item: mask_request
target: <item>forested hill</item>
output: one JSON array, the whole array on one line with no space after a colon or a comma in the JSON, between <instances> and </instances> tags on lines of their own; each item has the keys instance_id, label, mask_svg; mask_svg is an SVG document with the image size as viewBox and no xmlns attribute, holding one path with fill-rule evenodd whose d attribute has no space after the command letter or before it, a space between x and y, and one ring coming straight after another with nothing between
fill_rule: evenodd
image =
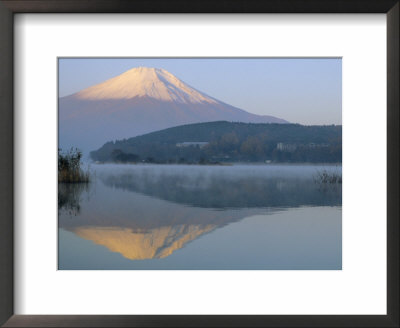
<instances>
[{"instance_id":1,"label":"forested hill","mask_svg":"<svg viewBox=\"0 0 400 328\"><path fill-rule=\"evenodd\" d=\"M275 124L235 123L223 121L184 125L166 129L128 139L112 141L105 144L97 150L90 153L93 160L103 162L139 162L166 163L199 163L236 162L263 162L267 161L278 162L341 162L342 142L342 126L304 126L297 124Z\"/></svg>"}]
</instances>

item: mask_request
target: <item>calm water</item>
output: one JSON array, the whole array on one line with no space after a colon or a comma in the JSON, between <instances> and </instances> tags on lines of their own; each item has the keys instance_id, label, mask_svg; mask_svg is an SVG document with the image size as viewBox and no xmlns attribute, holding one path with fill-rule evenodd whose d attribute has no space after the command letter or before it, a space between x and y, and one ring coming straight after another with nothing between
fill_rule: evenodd
<instances>
[{"instance_id":1,"label":"calm water","mask_svg":"<svg viewBox=\"0 0 400 328\"><path fill-rule=\"evenodd\" d=\"M193 166L174 165L93 165L92 169L96 175L94 181L88 185L59 185L59 269L236 269L254 269L339 270L342 265L342 196L341 185L323 186L313 181L317 171L325 170L341 173L341 166L278 165Z\"/></svg>"}]
</instances>

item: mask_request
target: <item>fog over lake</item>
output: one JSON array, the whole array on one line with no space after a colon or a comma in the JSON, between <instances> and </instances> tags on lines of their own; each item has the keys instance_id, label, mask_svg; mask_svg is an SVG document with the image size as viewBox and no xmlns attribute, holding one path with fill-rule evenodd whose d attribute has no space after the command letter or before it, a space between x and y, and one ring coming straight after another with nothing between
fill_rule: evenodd
<instances>
[{"instance_id":1,"label":"fog over lake","mask_svg":"<svg viewBox=\"0 0 400 328\"><path fill-rule=\"evenodd\" d=\"M341 165L237 165L227 166L175 165L127 165L105 164L90 166L94 177L89 184L59 184L59 269L214 269L218 270L231 269L295 269L304 270L315 269L340 270L342 265L342 184L322 184L314 181L317 174L323 170L341 175Z\"/></svg>"}]
</instances>

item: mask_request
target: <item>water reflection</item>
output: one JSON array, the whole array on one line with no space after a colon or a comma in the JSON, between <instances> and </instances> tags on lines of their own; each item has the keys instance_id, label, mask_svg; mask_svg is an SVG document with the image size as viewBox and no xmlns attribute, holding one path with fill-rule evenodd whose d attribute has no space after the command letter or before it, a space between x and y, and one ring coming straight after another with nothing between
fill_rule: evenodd
<instances>
[{"instance_id":1,"label":"water reflection","mask_svg":"<svg viewBox=\"0 0 400 328\"><path fill-rule=\"evenodd\" d=\"M117 252L130 259L139 259L162 258L181 248L187 243L207 233L248 216L266 212L266 210L258 208L252 208L221 210L191 207L162 200L137 193L111 189L99 182L96 186L95 201L85 203L78 217L71 217L67 215L59 215L59 227L71 231L82 238L90 240L97 244L105 246L113 252Z\"/></svg>"},{"instance_id":2,"label":"water reflection","mask_svg":"<svg viewBox=\"0 0 400 328\"><path fill-rule=\"evenodd\" d=\"M84 192L88 193L89 189L89 185L85 183L60 183L58 186L58 214L64 214L76 216L80 213L80 205L82 196Z\"/></svg>"},{"instance_id":3,"label":"water reflection","mask_svg":"<svg viewBox=\"0 0 400 328\"><path fill-rule=\"evenodd\" d=\"M112 252L118 252L126 258L132 260L155 259L163 258L169 256L176 250L181 248L187 243L197 238L202 235L216 229L215 225L210 224L208 225L178 225L162 227L143 231L139 230L134 230L127 228L113 228L91 227L78 227L74 232L80 237L92 241L97 244L105 246Z\"/></svg>"},{"instance_id":4,"label":"water reflection","mask_svg":"<svg viewBox=\"0 0 400 328\"><path fill-rule=\"evenodd\" d=\"M251 167L229 168L175 167L148 166L122 167L105 166L97 168L97 180L89 185L89 188L73 185L59 188L59 227L95 244L105 246L109 251L121 254L125 259L134 260L165 259L192 242L234 222L257 215L269 215L292 208L307 206L341 206L341 187L335 187L322 191L312 180L312 170L280 170L276 171ZM219 241L220 245L235 242L233 238ZM238 257L237 264L242 260Z\"/></svg>"}]
</instances>

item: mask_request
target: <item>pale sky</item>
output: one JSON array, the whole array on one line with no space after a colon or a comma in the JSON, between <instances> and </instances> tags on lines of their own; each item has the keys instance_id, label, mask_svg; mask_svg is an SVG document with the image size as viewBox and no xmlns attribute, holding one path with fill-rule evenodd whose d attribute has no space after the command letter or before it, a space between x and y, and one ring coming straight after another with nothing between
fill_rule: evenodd
<instances>
[{"instance_id":1,"label":"pale sky","mask_svg":"<svg viewBox=\"0 0 400 328\"><path fill-rule=\"evenodd\" d=\"M141 66L163 68L194 88L224 102L252 113L264 115L270 115L282 118L292 123L298 123L307 125L342 124L342 62L340 58L309 59L291 58L280 59L268 58L153 58L149 59L131 58L61 58L59 62L59 97L66 96L116 76L132 68Z\"/></svg>"}]
</instances>

